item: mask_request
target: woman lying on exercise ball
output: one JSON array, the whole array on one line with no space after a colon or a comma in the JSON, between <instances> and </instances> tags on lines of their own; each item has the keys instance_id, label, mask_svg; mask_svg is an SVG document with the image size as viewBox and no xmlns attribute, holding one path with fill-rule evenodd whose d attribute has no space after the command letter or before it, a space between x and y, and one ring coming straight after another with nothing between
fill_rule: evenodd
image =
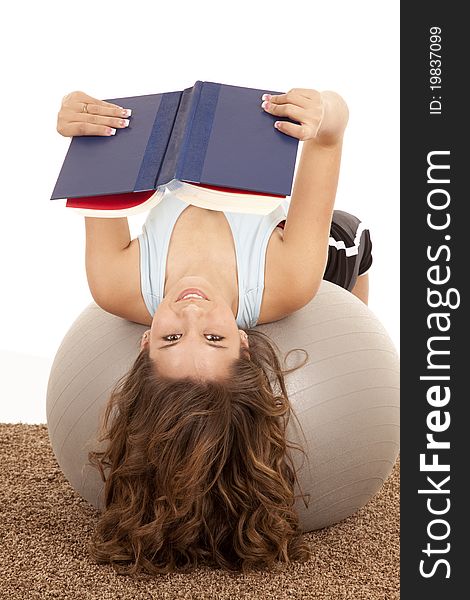
<instances>
[{"instance_id":1,"label":"woman lying on exercise ball","mask_svg":"<svg viewBox=\"0 0 470 600\"><path fill-rule=\"evenodd\" d=\"M227 213L187 205L170 186L163 200L150 211L140 236L131 240L127 218L86 218L86 272L91 293L98 306L115 315L150 327L143 335L135 364L113 389L103 420L100 441L108 440L106 451L89 453L89 459L105 479L104 468L110 467L105 486L105 507L88 548L95 561L112 563L119 574L165 573L198 565L201 561L231 570L273 566L276 561L304 560L309 557L294 507L295 471L287 453L285 430L291 410L283 376L296 369L283 370L276 346L255 325L280 320L313 300L323 278L346 288L367 304L368 270L372 262L369 232L355 216L334 209L344 130L348 121L348 106L337 93L295 88L284 94L260 98L261 107L272 115L300 123L280 121L278 135L289 135L304 142L290 202L267 215ZM56 129L63 136L112 135L116 128L128 126L133 117L122 107L74 91L63 98Z\"/></svg>"}]
</instances>

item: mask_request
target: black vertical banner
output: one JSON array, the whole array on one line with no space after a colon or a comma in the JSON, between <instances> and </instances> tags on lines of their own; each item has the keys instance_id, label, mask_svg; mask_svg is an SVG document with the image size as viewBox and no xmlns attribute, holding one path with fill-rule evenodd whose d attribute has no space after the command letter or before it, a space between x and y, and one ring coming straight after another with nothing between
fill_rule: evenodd
<instances>
[{"instance_id":1,"label":"black vertical banner","mask_svg":"<svg viewBox=\"0 0 470 600\"><path fill-rule=\"evenodd\" d=\"M468 290L470 251L470 198L464 182L470 175L469 109L466 97L469 51L467 22L458 3L430 1L422 4L402 3L401 12L401 355L401 599L454 599L466 594L468 574L466 541L469 528L469 498L466 484L470 439L470 426L467 407L470 403L467 379L470 374Z\"/></svg>"}]
</instances>

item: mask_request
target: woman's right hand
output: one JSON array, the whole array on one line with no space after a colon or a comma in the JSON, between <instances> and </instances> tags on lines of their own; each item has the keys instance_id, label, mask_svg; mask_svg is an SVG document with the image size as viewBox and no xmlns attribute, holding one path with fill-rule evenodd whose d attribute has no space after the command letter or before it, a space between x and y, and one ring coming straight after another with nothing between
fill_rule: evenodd
<instances>
[{"instance_id":1,"label":"woman's right hand","mask_svg":"<svg viewBox=\"0 0 470 600\"><path fill-rule=\"evenodd\" d=\"M81 91L74 91L63 97L61 106L57 120L57 132L66 137L90 135L97 136L107 136L114 135L117 128L123 128L127 127L129 123L128 118L131 112L130 110L111 103L94 98ZM84 110L86 104L86 113Z\"/></svg>"},{"instance_id":2,"label":"woman's right hand","mask_svg":"<svg viewBox=\"0 0 470 600\"><path fill-rule=\"evenodd\" d=\"M285 94L275 95L262 95L266 99L262 104L263 109L274 116L286 117L300 124L296 124L288 121L278 121L277 129L283 133L302 141L315 140L319 145L328 146L336 144L342 139L349 117L349 111L346 103L342 97L335 92L329 91L320 92L314 89L294 88Z\"/></svg>"}]
</instances>

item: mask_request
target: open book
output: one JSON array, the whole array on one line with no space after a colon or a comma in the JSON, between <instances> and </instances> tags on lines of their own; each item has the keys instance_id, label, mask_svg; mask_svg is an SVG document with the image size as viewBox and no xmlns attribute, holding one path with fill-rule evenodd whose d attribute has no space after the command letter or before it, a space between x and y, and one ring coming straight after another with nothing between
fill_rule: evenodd
<instances>
[{"instance_id":1,"label":"open book","mask_svg":"<svg viewBox=\"0 0 470 600\"><path fill-rule=\"evenodd\" d=\"M291 191L299 140L274 128L275 120L289 120L272 116L261 108L263 93L278 94L282 92L227 85L218 83L197 81L194 86L181 91L106 100L132 110L129 127L116 130L115 136L79 136L72 139L50 200L67 199L66 206L88 216L107 217L121 217L148 210L160 202L167 188L189 204L214 210L266 214L274 210Z\"/></svg>"}]
</instances>

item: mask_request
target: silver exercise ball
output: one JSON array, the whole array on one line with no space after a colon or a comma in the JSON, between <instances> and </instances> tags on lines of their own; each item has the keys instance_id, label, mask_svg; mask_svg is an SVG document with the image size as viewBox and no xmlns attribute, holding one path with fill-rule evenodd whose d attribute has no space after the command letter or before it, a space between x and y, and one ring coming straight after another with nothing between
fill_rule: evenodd
<instances>
[{"instance_id":1,"label":"silver exercise ball","mask_svg":"<svg viewBox=\"0 0 470 600\"><path fill-rule=\"evenodd\" d=\"M289 450L297 469L302 491L310 496L309 508L298 498L296 505L304 532L331 525L353 514L374 496L390 473L399 452L399 358L390 337L372 311L351 293L324 280L315 298L300 310L279 321L256 326L276 343L284 355L292 348L303 348L309 353L309 360L304 366L285 377L289 399L303 429L303 434L294 418L290 420L287 431L287 440L302 445L308 456L308 462L298 450ZM96 508L103 509L102 494L104 485L96 469L87 464L89 450L104 449L95 440L105 405L117 380L130 369L139 351L141 335L148 327L111 315L92 302L78 317L67 332L58 350L51 370L47 393L47 424L53 451L65 476L76 491ZM304 352L292 352L286 365L291 368L304 360Z\"/></svg>"}]
</instances>

